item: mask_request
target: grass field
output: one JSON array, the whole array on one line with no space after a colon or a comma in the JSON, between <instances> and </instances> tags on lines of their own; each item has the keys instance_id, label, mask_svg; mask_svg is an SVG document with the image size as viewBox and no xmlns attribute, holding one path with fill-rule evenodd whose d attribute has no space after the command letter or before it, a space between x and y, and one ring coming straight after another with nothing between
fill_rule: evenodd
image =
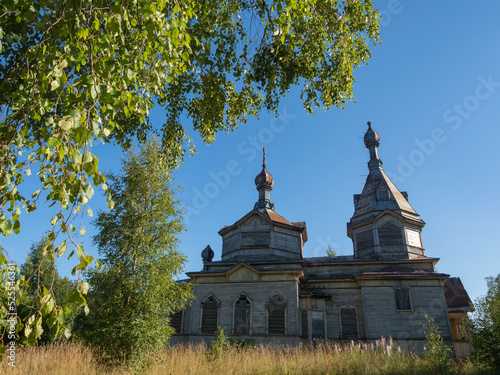
<instances>
[{"instance_id":1,"label":"grass field","mask_svg":"<svg viewBox=\"0 0 500 375\"><path fill-rule=\"evenodd\" d=\"M241 348L234 346L226 347L221 355L216 355L213 351L202 345L192 345L174 346L151 354L148 358L149 365L145 373L153 375L160 374L191 374L196 375L211 374L312 374L472 374L496 374L493 370L484 369L467 361L450 361L443 367L416 355L396 348L388 341L382 341L375 345L362 345L353 343L346 345L324 345L288 347L266 346L259 345ZM93 353L90 349L75 343L22 348L17 349L15 368L10 367L5 360L0 364L0 374L72 375L83 374L90 375L111 373L110 369L100 368L95 359L98 353ZM112 373L119 374L133 374L132 370L117 367Z\"/></svg>"}]
</instances>

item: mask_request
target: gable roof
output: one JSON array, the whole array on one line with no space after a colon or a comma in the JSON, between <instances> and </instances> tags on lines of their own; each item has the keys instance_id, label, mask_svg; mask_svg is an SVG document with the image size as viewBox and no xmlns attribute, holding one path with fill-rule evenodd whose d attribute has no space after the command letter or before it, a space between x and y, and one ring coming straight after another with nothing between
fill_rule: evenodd
<instances>
[{"instance_id":1,"label":"gable roof","mask_svg":"<svg viewBox=\"0 0 500 375\"><path fill-rule=\"evenodd\" d=\"M268 221L282 225L284 225L292 229L300 231L304 233L304 239L307 240L307 235L305 222L293 223L284 218L272 210L264 208L265 209L254 209L233 224L228 226L224 226L217 232L221 235L235 228L242 223L250 218L251 216L258 215Z\"/></svg>"},{"instance_id":2,"label":"gable roof","mask_svg":"<svg viewBox=\"0 0 500 375\"><path fill-rule=\"evenodd\" d=\"M367 178L362 192L356 205L353 218L367 213L373 211L382 211L387 209L392 210L399 210L408 212L417 216L417 214L408 201L392 182L382 169L371 170ZM377 197L377 190L384 189L390 192L390 200L379 200Z\"/></svg>"},{"instance_id":3,"label":"gable roof","mask_svg":"<svg viewBox=\"0 0 500 375\"><path fill-rule=\"evenodd\" d=\"M472 302L469 297L467 292L464 287L459 277L452 277L445 281L444 285L444 289L445 297L447 305L449 311L473 311Z\"/></svg>"}]
</instances>

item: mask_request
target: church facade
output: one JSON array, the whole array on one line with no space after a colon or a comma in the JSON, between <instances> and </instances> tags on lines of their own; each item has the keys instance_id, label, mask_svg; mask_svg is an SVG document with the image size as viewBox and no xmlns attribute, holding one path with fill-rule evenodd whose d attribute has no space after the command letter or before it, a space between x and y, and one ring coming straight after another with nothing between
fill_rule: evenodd
<instances>
[{"instance_id":1,"label":"church facade","mask_svg":"<svg viewBox=\"0 0 500 375\"><path fill-rule=\"evenodd\" d=\"M187 274L194 286L194 299L190 305L172 317L172 324L176 330L173 342L188 342L210 341L220 326L230 338L256 342L303 343L318 339L329 341L346 339L370 342L389 336L398 344L421 352L425 341L424 324L428 315L439 325L444 341L454 344L457 356L466 354L466 343L461 340L459 327L471 307L469 298L460 280L435 271L434 267L439 259L427 256L422 241L422 229L425 224L410 204L406 192L400 192L384 172L378 153L380 137L370 125L363 140L370 153L369 174L361 194L354 195L354 213L347 225L347 234L353 241L354 254L350 256L303 257L303 247L307 240L306 222L290 222L275 212L270 196L274 181L266 166L265 153L262 171L255 178L258 200L253 209L232 225L222 227L219 232L223 242L221 260L213 261L214 253L209 245L202 253L204 270Z\"/></svg>"}]
</instances>

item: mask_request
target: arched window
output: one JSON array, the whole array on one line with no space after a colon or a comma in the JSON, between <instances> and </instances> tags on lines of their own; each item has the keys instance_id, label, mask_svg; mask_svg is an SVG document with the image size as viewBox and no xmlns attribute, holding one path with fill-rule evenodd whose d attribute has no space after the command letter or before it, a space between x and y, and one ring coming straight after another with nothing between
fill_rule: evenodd
<instances>
[{"instance_id":1,"label":"arched window","mask_svg":"<svg viewBox=\"0 0 500 375\"><path fill-rule=\"evenodd\" d=\"M287 303L280 295L276 294L266 301L267 316L267 330L268 334L286 334L286 309Z\"/></svg>"},{"instance_id":2,"label":"arched window","mask_svg":"<svg viewBox=\"0 0 500 375\"><path fill-rule=\"evenodd\" d=\"M219 310L221 304L213 294L210 294L202 303L201 333L210 334L216 334L218 326Z\"/></svg>"},{"instance_id":3,"label":"arched window","mask_svg":"<svg viewBox=\"0 0 500 375\"><path fill-rule=\"evenodd\" d=\"M233 334L251 334L251 302L243 292L234 303L234 317Z\"/></svg>"}]
</instances>

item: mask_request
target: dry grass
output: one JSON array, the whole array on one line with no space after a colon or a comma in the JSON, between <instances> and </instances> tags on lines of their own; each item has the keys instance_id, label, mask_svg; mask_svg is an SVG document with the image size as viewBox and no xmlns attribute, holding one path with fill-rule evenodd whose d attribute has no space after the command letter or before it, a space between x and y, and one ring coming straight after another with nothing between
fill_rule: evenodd
<instances>
[{"instance_id":1,"label":"dry grass","mask_svg":"<svg viewBox=\"0 0 500 375\"><path fill-rule=\"evenodd\" d=\"M266 346L260 345L246 348L228 347L221 358L215 358L204 345L176 345L150 355L151 365L146 372L148 375L171 374L215 375L248 374L407 374L439 374L443 372L434 368L422 358L393 347L391 342L380 342L376 345L361 345L353 343L349 345L326 345L287 347ZM99 367L95 360L97 354L79 344L65 344L18 349L16 356L16 368L10 368L4 360L0 365L0 374L34 374L38 375L81 374L91 375L96 374L109 374L110 371ZM449 365L448 374L493 374L467 362L454 362ZM114 374L127 374L132 373L119 368Z\"/></svg>"}]
</instances>

